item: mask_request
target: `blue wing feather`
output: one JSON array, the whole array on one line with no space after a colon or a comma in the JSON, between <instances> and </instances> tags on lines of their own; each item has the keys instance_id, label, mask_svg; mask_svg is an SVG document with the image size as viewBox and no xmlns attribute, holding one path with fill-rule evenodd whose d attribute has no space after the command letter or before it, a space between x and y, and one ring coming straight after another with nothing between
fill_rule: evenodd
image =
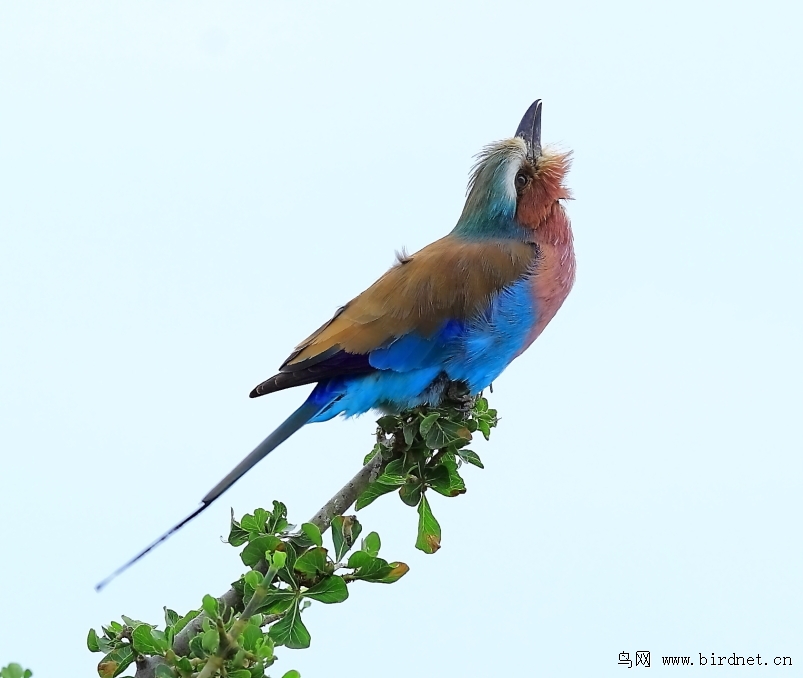
<instances>
[{"instance_id":1,"label":"blue wing feather","mask_svg":"<svg viewBox=\"0 0 803 678\"><path fill-rule=\"evenodd\" d=\"M372 367L382 370L393 370L399 372L405 372L442 363L448 356L449 350L455 338L459 337L464 330L464 323L454 320L447 320L439 330L431 336L424 337L417 333L412 332L396 339L385 347L381 347L369 353L369 362Z\"/></svg>"},{"instance_id":2,"label":"blue wing feather","mask_svg":"<svg viewBox=\"0 0 803 678\"><path fill-rule=\"evenodd\" d=\"M369 353L369 362L374 371L368 374L339 376L320 382L310 397L314 402L329 403L312 421L325 421L339 414L351 416L377 408L395 411L406 409L439 400L443 392L436 389L439 377L444 376L448 380L465 382L472 393L478 393L496 379L523 347L527 336L535 323L537 314L530 288L529 279L525 277L500 292L479 316L466 322L448 320L433 336L425 337L411 332Z\"/></svg>"}]
</instances>

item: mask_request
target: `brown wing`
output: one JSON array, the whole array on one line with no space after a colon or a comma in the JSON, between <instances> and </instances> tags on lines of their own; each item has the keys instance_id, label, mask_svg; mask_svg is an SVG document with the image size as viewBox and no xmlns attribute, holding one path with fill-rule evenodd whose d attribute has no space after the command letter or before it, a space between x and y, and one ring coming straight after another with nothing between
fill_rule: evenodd
<instances>
[{"instance_id":1,"label":"brown wing","mask_svg":"<svg viewBox=\"0 0 803 678\"><path fill-rule=\"evenodd\" d=\"M308 368L342 351L352 354L366 354L396 338L415 331L423 336L431 336L448 319L468 319L482 312L499 291L525 274L532 265L537 253L533 245L509 240L466 242L451 236L446 236L396 264L370 287L339 310L331 320L298 345L280 369L287 372Z\"/></svg>"}]
</instances>

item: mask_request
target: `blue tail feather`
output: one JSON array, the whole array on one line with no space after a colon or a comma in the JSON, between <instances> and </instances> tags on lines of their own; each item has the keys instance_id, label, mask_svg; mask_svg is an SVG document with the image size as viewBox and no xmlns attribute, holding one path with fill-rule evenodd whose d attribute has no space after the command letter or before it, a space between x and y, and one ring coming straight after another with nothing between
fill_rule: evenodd
<instances>
[{"instance_id":1,"label":"blue tail feather","mask_svg":"<svg viewBox=\"0 0 803 678\"><path fill-rule=\"evenodd\" d=\"M323 408L327 407L332 403L326 402L322 403L311 396L281 424L202 499L201 506L162 535L143 550L94 587L99 591L110 582L162 542L204 511L250 469L288 438L316 416Z\"/></svg>"},{"instance_id":2,"label":"blue tail feather","mask_svg":"<svg viewBox=\"0 0 803 678\"><path fill-rule=\"evenodd\" d=\"M203 505L209 505L227 490L249 470L272 451L311 420L329 403L318 403L309 398L282 423L211 490L205 496L202 500Z\"/></svg>"}]
</instances>

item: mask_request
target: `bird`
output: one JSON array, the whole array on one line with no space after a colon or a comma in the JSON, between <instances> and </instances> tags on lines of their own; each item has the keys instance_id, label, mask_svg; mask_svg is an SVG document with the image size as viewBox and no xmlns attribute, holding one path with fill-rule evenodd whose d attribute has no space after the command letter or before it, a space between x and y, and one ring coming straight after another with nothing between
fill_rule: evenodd
<instances>
[{"instance_id":1,"label":"bird","mask_svg":"<svg viewBox=\"0 0 803 678\"><path fill-rule=\"evenodd\" d=\"M339 415L349 417L373 410L399 412L423 405L436 406L444 400L451 384L461 384L467 394L476 395L489 386L540 335L562 305L573 287L576 267L572 228L564 204L572 195L563 182L571 164L571 153L541 145L542 100L537 100L527 109L513 137L487 145L478 155L469 180L464 208L452 231L412 255L398 255L394 265L371 286L337 310L332 318L295 347L276 373L250 391L251 399L301 385L316 385L302 404L203 498L200 507L98 585L99 589L211 505L253 466L306 424L330 420Z\"/></svg>"}]
</instances>

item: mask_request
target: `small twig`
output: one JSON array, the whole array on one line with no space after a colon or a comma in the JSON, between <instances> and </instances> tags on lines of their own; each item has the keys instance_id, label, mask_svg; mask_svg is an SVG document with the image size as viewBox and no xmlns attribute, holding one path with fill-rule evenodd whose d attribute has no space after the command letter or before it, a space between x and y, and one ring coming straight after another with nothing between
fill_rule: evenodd
<instances>
[{"instance_id":1,"label":"small twig","mask_svg":"<svg viewBox=\"0 0 803 678\"><path fill-rule=\"evenodd\" d=\"M348 510L369 484L377 478L386 462L380 455L376 455L325 504L309 521L317 526L323 534L330 526L332 519ZM189 655L189 641L201 630L203 619L207 616L202 613L189 622L174 638L173 649L177 655L184 656ZM218 598L221 614L225 614L228 609L236 609L242 605L242 597L233 587ZM266 562L260 562L254 569L264 575L269 570ZM135 678L144 678L146 673L140 673L139 666ZM143 669L150 668L143 665Z\"/></svg>"},{"instance_id":2,"label":"small twig","mask_svg":"<svg viewBox=\"0 0 803 678\"><path fill-rule=\"evenodd\" d=\"M136 661L136 678L155 678L155 674L156 668L160 665L166 665L167 663L161 656L149 656L148 657L144 657Z\"/></svg>"},{"instance_id":3,"label":"small twig","mask_svg":"<svg viewBox=\"0 0 803 678\"><path fill-rule=\"evenodd\" d=\"M271 566L261 583L258 585L246 607L232 627L231 633L234 638L238 637L245 629L245 627L250 619L256 612L259 607L264 601L270 591L270 586L278 572L279 568L275 566Z\"/></svg>"},{"instance_id":4,"label":"small twig","mask_svg":"<svg viewBox=\"0 0 803 678\"><path fill-rule=\"evenodd\" d=\"M385 464L379 453L373 459L369 460L357 474L322 507L309 522L315 524L323 534L330 526L333 518L344 513L353 504L368 485L377 478Z\"/></svg>"},{"instance_id":5,"label":"small twig","mask_svg":"<svg viewBox=\"0 0 803 678\"><path fill-rule=\"evenodd\" d=\"M286 613L278 613L276 614L264 615L262 619L261 626L265 626L269 625L285 616Z\"/></svg>"},{"instance_id":6,"label":"small twig","mask_svg":"<svg viewBox=\"0 0 803 678\"><path fill-rule=\"evenodd\" d=\"M270 566L245 608L233 625L228 634L218 618L217 623L220 640L218 649L214 656L209 658L198 678L211 678L223 665L228 657L237 651L237 640L244 630L250 619L265 599L270 591L270 586L279 569L275 564Z\"/></svg>"}]
</instances>

